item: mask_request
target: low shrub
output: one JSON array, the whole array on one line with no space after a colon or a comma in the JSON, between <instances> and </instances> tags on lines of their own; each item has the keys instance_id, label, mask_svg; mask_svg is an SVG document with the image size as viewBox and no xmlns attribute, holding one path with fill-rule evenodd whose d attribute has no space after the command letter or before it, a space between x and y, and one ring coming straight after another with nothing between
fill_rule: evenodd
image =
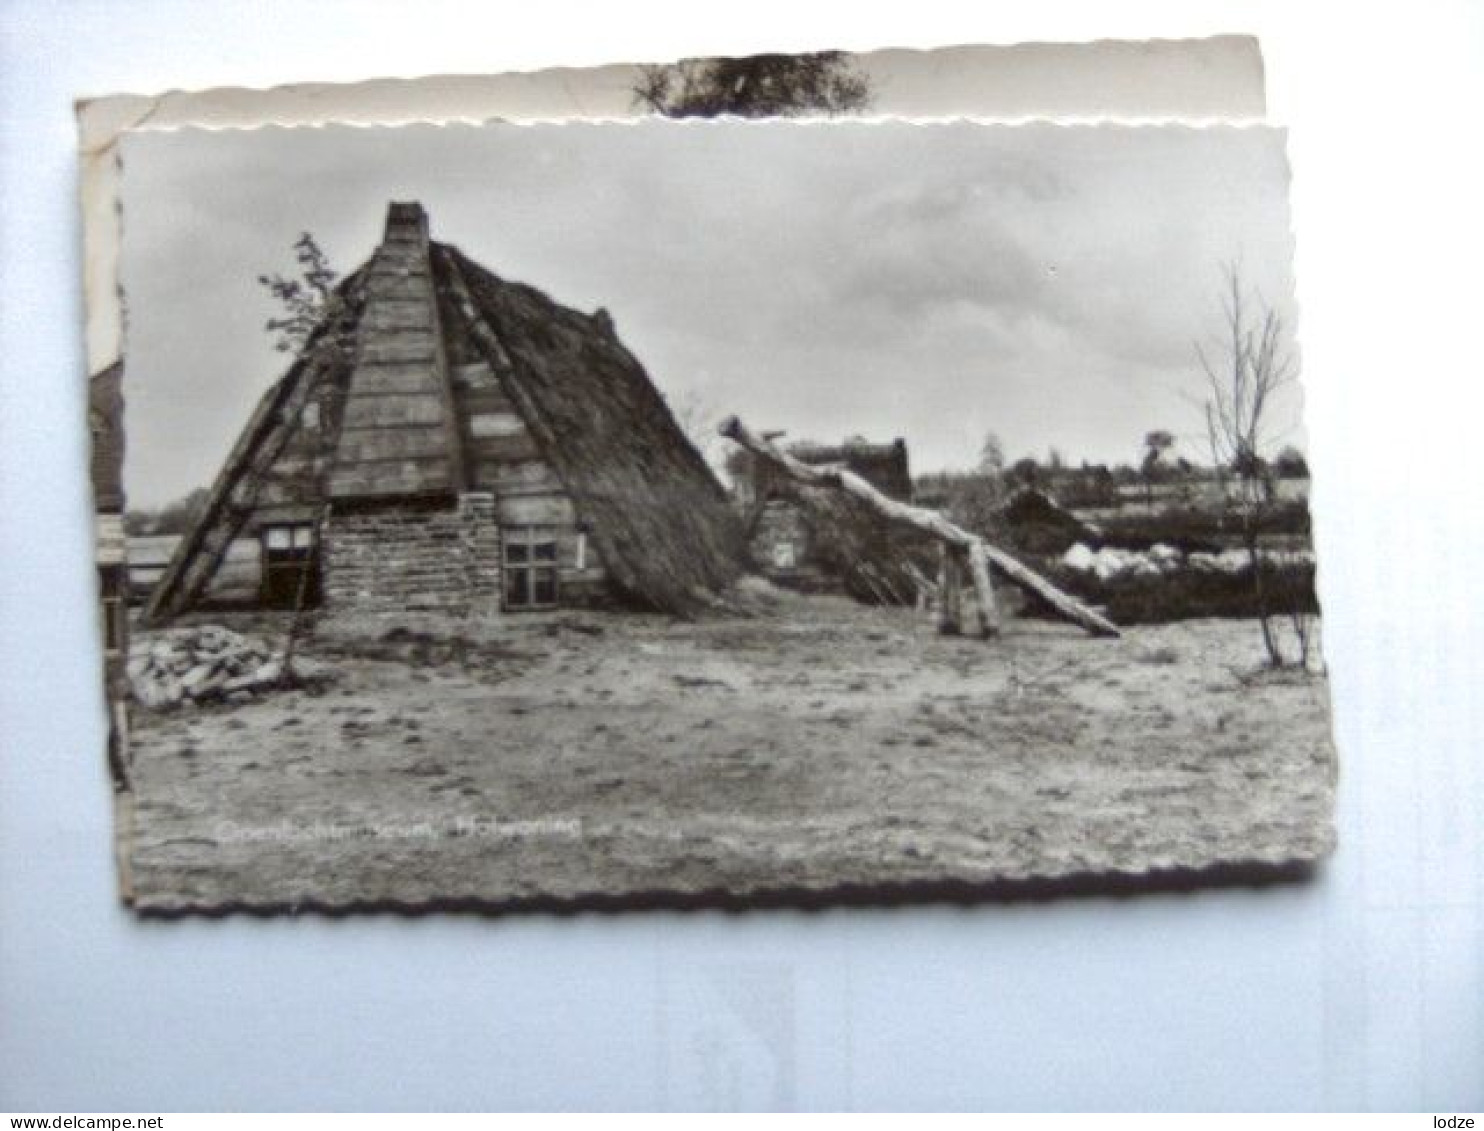
<instances>
[{"instance_id":1,"label":"low shrub","mask_svg":"<svg viewBox=\"0 0 1484 1131\"><path fill-rule=\"evenodd\" d=\"M1185 551L1212 549L1232 543L1242 532L1240 518L1216 510L1193 508L1179 508L1156 513L1105 516L1098 519L1105 543L1133 549L1144 549L1159 543L1173 545ZM1308 504L1301 499L1274 503L1267 508L1257 523L1257 532L1262 537L1310 535L1311 522Z\"/></svg>"},{"instance_id":2,"label":"low shrub","mask_svg":"<svg viewBox=\"0 0 1484 1131\"><path fill-rule=\"evenodd\" d=\"M1231 573L1182 569L1152 576L1129 574L1105 580L1092 573L1072 570L1054 561L1041 567L1061 587L1090 604L1103 608L1110 619L1120 624L1160 623L1203 617L1246 618L1256 616L1258 610L1252 569ZM1267 565L1262 566L1269 613L1282 616L1292 612L1315 613L1319 611L1314 585L1315 570L1311 564Z\"/></svg>"}]
</instances>

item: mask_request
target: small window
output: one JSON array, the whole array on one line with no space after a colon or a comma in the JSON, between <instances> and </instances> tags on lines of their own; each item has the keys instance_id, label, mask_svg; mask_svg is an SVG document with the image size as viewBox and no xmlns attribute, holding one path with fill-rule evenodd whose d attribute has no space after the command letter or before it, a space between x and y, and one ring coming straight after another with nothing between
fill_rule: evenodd
<instances>
[{"instance_id":1,"label":"small window","mask_svg":"<svg viewBox=\"0 0 1484 1131\"><path fill-rule=\"evenodd\" d=\"M300 420L303 427L310 430L317 430L320 426L321 413L318 402L310 402L304 406L300 416Z\"/></svg>"},{"instance_id":2,"label":"small window","mask_svg":"<svg viewBox=\"0 0 1484 1131\"><path fill-rule=\"evenodd\" d=\"M773 548L773 564L775 569L788 570L796 567L796 549L793 543L784 541L775 544Z\"/></svg>"},{"instance_id":3,"label":"small window","mask_svg":"<svg viewBox=\"0 0 1484 1131\"><path fill-rule=\"evenodd\" d=\"M268 608L295 608L301 603L316 604L319 596L319 569L315 523L284 523L266 526L261 531L262 552L260 582L260 599Z\"/></svg>"},{"instance_id":4,"label":"small window","mask_svg":"<svg viewBox=\"0 0 1484 1131\"><path fill-rule=\"evenodd\" d=\"M264 548L270 554L278 553L302 555L303 552L313 550L315 543L315 529L312 523L287 524L271 525L263 528L262 537Z\"/></svg>"},{"instance_id":5,"label":"small window","mask_svg":"<svg viewBox=\"0 0 1484 1131\"><path fill-rule=\"evenodd\" d=\"M502 528L505 604L508 610L527 610L556 607L559 595L557 534L554 528L526 526Z\"/></svg>"},{"instance_id":6,"label":"small window","mask_svg":"<svg viewBox=\"0 0 1484 1131\"><path fill-rule=\"evenodd\" d=\"M98 569L103 636L105 651L112 653L121 651L124 647L127 633L127 609L124 598L128 582L127 572L122 566L105 566Z\"/></svg>"},{"instance_id":7,"label":"small window","mask_svg":"<svg viewBox=\"0 0 1484 1131\"><path fill-rule=\"evenodd\" d=\"M115 652L123 650L126 631L127 613L122 599L116 596L105 598L102 603L104 641L105 651Z\"/></svg>"},{"instance_id":8,"label":"small window","mask_svg":"<svg viewBox=\"0 0 1484 1131\"><path fill-rule=\"evenodd\" d=\"M532 571L531 585L532 605L536 607L545 607L554 606L557 601L557 578L554 570L537 569Z\"/></svg>"}]
</instances>

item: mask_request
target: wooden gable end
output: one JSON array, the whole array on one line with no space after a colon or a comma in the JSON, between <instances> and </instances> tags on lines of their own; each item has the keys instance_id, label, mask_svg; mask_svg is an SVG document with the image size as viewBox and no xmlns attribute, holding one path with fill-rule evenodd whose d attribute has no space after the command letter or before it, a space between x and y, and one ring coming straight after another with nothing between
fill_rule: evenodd
<instances>
[{"instance_id":1,"label":"wooden gable end","mask_svg":"<svg viewBox=\"0 0 1484 1131\"><path fill-rule=\"evenodd\" d=\"M603 565L567 488L495 372L471 337L465 320L446 284L447 279L438 279L439 312L454 408L465 458L470 489L494 496L496 519L507 536L550 539L560 582L557 603L582 603L603 596Z\"/></svg>"},{"instance_id":2,"label":"wooden gable end","mask_svg":"<svg viewBox=\"0 0 1484 1131\"><path fill-rule=\"evenodd\" d=\"M365 306L360 319L356 357L341 410L335 459L328 478L328 497L337 502L457 493L464 485L462 445L452 402L430 262L426 214L417 205L393 205L389 213L385 238L373 256L367 273Z\"/></svg>"},{"instance_id":3,"label":"wooden gable end","mask_svg":"<svg viewBox=\"0 0 1484 1131\"><path fill-rule=\"evenodd\" d=\"M452 396L472 489L494 493L503 512L505 499L534 497L561 498L563 506L546 506L546 513L566 513L565 522L574 521L562 482L542 452L527 425L497 375L472 342L463 318L444 287L439 289L439 303ZM518 516L501 521L531 522L529 507Z\"/></svg>"}]
</instances>

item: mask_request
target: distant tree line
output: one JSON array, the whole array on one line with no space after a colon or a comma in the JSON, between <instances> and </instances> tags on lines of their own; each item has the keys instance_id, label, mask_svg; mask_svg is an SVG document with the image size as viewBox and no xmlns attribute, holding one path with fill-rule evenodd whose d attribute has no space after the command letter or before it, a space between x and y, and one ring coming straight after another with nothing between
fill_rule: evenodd
<instances>
[{"instance_id":1,"label":"distant tree line","mask_svg":"<svg viewBox=\"0 0 1484 1131\"><path fill-rule=\"evenodd\" d=\"M1257 459L1250 470L1228 465L1217 468L1180 457L1168 458L1175 441L1170 432L1158 431L1147 434L1143 457L1139 462L1113 463L1083 461L1073 466L1054 448L1044 458L1028 455L1006 464L1000 440L992 434L987 438L980 464L974 469L920 474L914 481L919 495L927 499L950 496L972 509L977 504L991 509L1008 495L1022 489L1039 489L1053 494L1062 505L1070 507L1116 506L1126 495L1119 489L1143 486L1146 490L1161 484L1195 484L1234 480L1249 470L1256 477L1275 480L1308 478L1309 470L1305 455L1293 446L1286 447L1270 460Z\"/></svg>"},{"instance_id":2,"label":"distant tree line","mask_svg":"<svg viewBox=\"0 0 1484 1131\"><path fill-rule=\"evenodd\" d=\"M201 486L180 498L155 509L131 509L125 514L124 525L126 534L134 536L184 534L201 514L209 497L209 489Z\"/></svg>"}]
</instances>

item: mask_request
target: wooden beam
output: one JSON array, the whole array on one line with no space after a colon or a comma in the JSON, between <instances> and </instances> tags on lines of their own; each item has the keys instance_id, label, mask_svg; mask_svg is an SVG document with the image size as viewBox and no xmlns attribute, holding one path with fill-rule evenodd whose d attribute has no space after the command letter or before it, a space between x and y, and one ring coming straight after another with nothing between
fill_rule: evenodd
<instances>
[{"instance_id":1,"label":"wooden beam","mask_svg":"<svg viewBox=\"0 0 1484 1131\"><path fill-rule=\"evenodd\" d=\"M204 593L233 541L255 509L270 471L299 428L299 417L336 364L331 364L320 347L328 336L342 332L339 326L323 319L306 346L283 377L263 395L212 484L202 513L178 543L164 573L152 589L142 616L145 624L158 625L186 610ZM355 271L339 283L335 292L347 306L341 313L346 318L359 311L365 269ZM324 422L321 443L331 448L338 422Z\"/></svg>"},{"instance_id":2,"label":"wooden beam","mask_svg":"<svg viewBox=\"0 0 1484 1131\"><path fill-rule=\"evenodd\" d=\"M806 483L833 487L855 498L892 523L924 533L969 556L972 575L975 557L982 557L987 564L983 574L987 584L989 575L987 565L993 565L1010 581L1037 595L1059 614L1094 635L1117 637L1121 633L1112 622L1060 589L1009 554L948 520L940 513L904 503L887 497L859 475L840 467L812 467L747 429L740 419L732 415L719 426L720 434L774 465L793 478ZM991 591L981 594L981 626L987 617L999 618ZM947 594L940 594L940 603L947 603Z\"/></svg>"},{"instance_id":3,"label":"wooden beam","mask_svg":"<svg viewBox=\"0 0 1484 1131\"><path fill-rule=\"evenodd\" d=\"M179 541L164 572L152 588L142 618L146 625L159 625L185 610L201 596L257 501L268 472L296 427L297 416L317 383L319 367L302 358L260 400L253 415L213 483L201 515Z\"/></svg>"},{"instance_id":4,"label":"wooden beam","mask_svg":"<svg viewBox=\"0 0 1484 1131\"><path fill-rule=\"evenodd\" d=\"M992 585L986 545L982 540L977 540L968 548L967 557L970 574L975 588L980 636L990 638L998 635L1001 627L1000 616Z\"/></svg>"},{"instance_id":5,"label":"wooden beam","mask_svg":"<svg viewBox=\"0 0 1484 1131\"><path fill-rule=\"evenodd\" d=\"M983 542L984 551L990 563L1000 569L1008 579L1038 596L1064 617L1095 635L1114 637L1122 635L1116 625L1075 598L1067 594L1008 554L989 543Z\"/></svg>"},{"instance_id":6,"label":"wooden beam","mask_svg":"<svg viewBox=\"0 0 1484 1131\"><path fill-rule=\"evenodd\" d=\"M939 543L938 630L943 635L958 635L962 630L961 613L960 571L954 548L946 543Z\"/></svg>"}]
</instances>

